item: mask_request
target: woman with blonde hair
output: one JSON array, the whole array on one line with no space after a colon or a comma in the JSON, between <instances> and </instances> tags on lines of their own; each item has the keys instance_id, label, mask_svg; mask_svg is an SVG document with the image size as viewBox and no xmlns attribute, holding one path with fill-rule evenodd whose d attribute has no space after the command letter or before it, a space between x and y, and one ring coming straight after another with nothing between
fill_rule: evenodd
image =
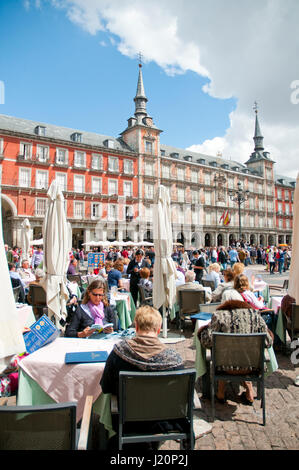
<instances>
[{"instance_id":1,"label":"woman with blonde hair","mask_svg":"<svg viewBox=\"0 0 299 470\"><path fill-rule=\"evenodd\" d=\"M209 265L208 270L209 271L205 278L205 280L209 280L214 282L215 289L217 288L221 281L220 278L220 265L217 263L213 263Z\"/></svg>"},{"instance_id":2,"label":"woman with blonde hair","mask_svg":"<svg viewBox=\"0 0 299 470\"><path fill-rule=\"evenodd\" d=\"M244 270L244 264L240 262L238 262L233 265L232 269L234 276L239 276L237 275L243 274Z\"/></svg>"},{"instance_id":3,"label":"woman with blonde hair","mask_svg":"<svg viewBox=\"0 0 299 470\"><path fill-rule=\"evenodd\" d=\"M66 327L65 336L70 337L86 338L92 335L96 330L90 327L95 324L103 326L104 330L104 333L112 333L117 327L117 318L115 312L109 305L109 303L105 293L105 283L99 280L95 280L86 289L81 305L79 305L70 322ZM113 323L113 327L109 326L105 328L105 324L109 323Z\"/></svg>"}]
</instances>

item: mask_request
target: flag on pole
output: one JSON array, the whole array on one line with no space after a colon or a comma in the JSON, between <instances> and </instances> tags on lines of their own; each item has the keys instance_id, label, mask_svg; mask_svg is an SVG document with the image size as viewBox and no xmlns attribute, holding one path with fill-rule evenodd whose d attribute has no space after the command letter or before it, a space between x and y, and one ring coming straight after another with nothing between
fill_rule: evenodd
<instances>
[{"instance_id":1,"label":"flag on pole","mask_svg":"<svg viewBox=\"0 0 299 470\"><path fill-rule=\"evenodd\" d=\"M225 210L224 210L219 220L219 224L223 219L224 221L225 211Z\"/></svg>"},{"instance_id":2,"label":"flag on pole","mask_svg":"<svg viewBox=\"0 0 299 470\"><path fill-rule=\"evenodd\" d=\"M227 211L223 221L223 225L225 225L225 226L229 225L230 221L231 221L231 217L230 216L229 211Z\"/></svg>"}]
</instances>

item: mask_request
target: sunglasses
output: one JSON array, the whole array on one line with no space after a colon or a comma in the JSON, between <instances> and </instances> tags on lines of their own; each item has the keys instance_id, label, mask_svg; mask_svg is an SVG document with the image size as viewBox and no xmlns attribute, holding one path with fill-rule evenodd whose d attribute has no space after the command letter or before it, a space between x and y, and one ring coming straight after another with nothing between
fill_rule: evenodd
<instances>
[{"instance_id":1,"label":"sunglasses","mask_svg":"<svg viewBox=\"0 0 299 470\"><path fill-rule=\"evenodd\" d=\"M103 294L96 294L92 292L91 291L91 295L99 297L103 297L105 295Z\"/></svg>"}]
</instances>

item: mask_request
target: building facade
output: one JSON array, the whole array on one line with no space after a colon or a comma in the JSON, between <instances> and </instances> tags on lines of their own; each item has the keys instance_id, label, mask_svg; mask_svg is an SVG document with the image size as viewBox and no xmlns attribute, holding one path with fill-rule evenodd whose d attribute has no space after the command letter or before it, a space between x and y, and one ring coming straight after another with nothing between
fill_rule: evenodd
<instances>
[{"instance_id":1,"label":"building facade","mask_svg":"<svg viewBox=\"0 0 299 470\"><path fill-rule=\"evenodd\" d=\"M67 218L72 228L73 244L75 248L95 240L130 240L134 242L152 239L152 222L158 185L162 184L168 189L171 202L174 241L180 241L186 246L228 245L239 238L240 224L239 215L241 215L241 237L251 243L264 244L291 243L292 225L292 204L295 181L275 174L275 163L264 149L263 139L256 109L254 139L254 150L245 164L218 157L205 155L161 144L160 139L161 132L147 112L147 99L144 88L142 70L140 64L136 95L134 99L135 111L126 128L118 138L0 115L1 202L5 244L20 246L21 240L21 225L25 217L30 220L32 239L42 238L42 227L47 205L47 191L53 179L57 180L64 194ZM238 188L246 194L246 199L240 206L232 200L231 193Z\"/></svg>"}]
</instances>

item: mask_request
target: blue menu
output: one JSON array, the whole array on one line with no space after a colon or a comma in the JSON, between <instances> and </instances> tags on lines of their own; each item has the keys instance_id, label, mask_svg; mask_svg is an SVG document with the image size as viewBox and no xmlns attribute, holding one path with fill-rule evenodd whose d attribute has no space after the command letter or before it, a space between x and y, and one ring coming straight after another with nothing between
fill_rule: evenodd
<instances>
[{"instance_id":1,"label":"blue menu","mask_svg":"<svg viewBox=\"0 0 299 470\"><path fill-rule=\"evenodd\" d=\"M59 336L60 332L47 316L48 315L44 315L32 325L30 327L30 331L24 334L24 339L26 347L26 350L29 354L46 345L55 340Z\"/></svg>"},{"instance_id":2,"label":"blue menu","mask_svg":"<svg viewBox=\"0 0 299 470\"><path fill-rule=\"evenodd\" d=\"M106 351L88 351L86 352L74 352L66 353L65 356L65 363L68 364L84 363L99 362L106 362L106 361L108 357L108 352Z\"/></svg>"}]
</instances>

